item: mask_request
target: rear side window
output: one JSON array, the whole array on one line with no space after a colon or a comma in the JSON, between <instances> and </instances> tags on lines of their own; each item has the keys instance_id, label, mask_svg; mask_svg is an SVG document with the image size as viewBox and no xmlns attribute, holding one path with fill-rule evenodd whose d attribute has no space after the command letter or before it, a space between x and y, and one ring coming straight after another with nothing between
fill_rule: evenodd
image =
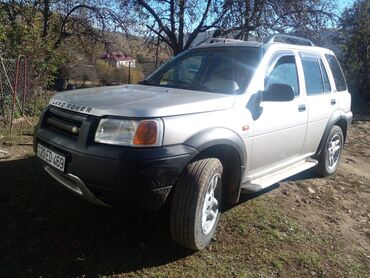
<instances>
[{"instance_id":1,"label":"rear side window","mask_svg":"<svg viewBox=\"0 0 370 278\"><path fill-rule=\"evenodd\" d=\"M320 65L323 81L324 91L326 92L330 92L331 90L331 88L327 73L323 63L321 59L320 60Z\"/></svg>"},{"instance_id":2,"label":"rear side window","mask_svg":"<svg viewBox=\"0 0 370 278\"><path fill-rule=\"evenodd\" d=\"M310 57L302 57L302 63L304 74L306 89L307 95L319 94L325 92L325 88L324 83L322 71L318 58Z\"/></svg>"},{"instance_id":3,"label":"rear side window","mask_svg":"<svg viewBox=\"0 0 370 278\"><path fill-rule=\"evenodd\" d=\"M334 80L337 91L343 91L347 89L347 87L345 79L341 68L335 56L334 55L326 54L325 55L325 56L329 64Z\"/></svg>"}]
</instances>

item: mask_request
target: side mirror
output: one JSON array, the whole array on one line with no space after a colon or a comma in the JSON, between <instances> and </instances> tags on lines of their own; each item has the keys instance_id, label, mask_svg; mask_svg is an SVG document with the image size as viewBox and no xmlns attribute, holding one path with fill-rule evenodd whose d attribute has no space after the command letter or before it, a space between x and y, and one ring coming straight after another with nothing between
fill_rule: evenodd
<instances>
[{"instance_id":1,"label":"side mirror","mask_svg":"<svg viewBox=\"0 0 370 278\"><path fill-rule=\"evenodd\" d=\"M261 91L257 91L254 97L254 98L249 99L252 100L251 104L249 109L252 111L252 116L253 120L257 120L259 118L263 111L263 107L261 105L262 100L262 96L263 92Z\"/></svg>"},{"instance_id":2,"label":"side mirror","mask_svg":"<svg viewBox=\"0 0 370 278\"><path fill-rule=\"evenodd\" d=\"M275 83L271 84L267 91L263 92L262 100L265 101L272 101L277 102L288 101L292 101L294 98L294 91L291 85Z\"/></svg>"}]
</instances>

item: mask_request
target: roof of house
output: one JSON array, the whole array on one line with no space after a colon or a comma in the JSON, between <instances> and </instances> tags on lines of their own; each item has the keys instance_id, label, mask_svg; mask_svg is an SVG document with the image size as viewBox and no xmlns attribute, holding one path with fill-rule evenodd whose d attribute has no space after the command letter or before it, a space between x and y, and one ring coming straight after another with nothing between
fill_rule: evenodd
<instances>
[{"instance_id":1,"label":"roof of house","mask_svg":"<svg viewBox=\"0 0 370 278\"><path fill-rule=\"evenodd\" d=\"M135 60L134 58L128 55L121 52L114 52L112 53L107 53L103 54L100 58L104 60L117 61L131 61Z\"/></svg>"}]
</instances>

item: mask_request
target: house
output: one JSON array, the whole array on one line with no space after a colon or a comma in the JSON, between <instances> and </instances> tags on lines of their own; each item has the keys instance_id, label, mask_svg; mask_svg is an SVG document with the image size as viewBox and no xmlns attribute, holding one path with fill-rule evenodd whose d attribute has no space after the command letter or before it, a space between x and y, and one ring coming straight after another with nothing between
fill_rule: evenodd
<instances>
[{"instance_id":1,"label":"house","mask_svg":"<svg viewBox=\"0 0 370 278\"><path fill-rule=\"evenodd\" d=\"M101 56L100 60L101 59L106 61L114 67L117 68L128 67L135 68L135 59L128 55L120 52L114 52L112 53L107 53Z\"/></svg>"}]
</instances>

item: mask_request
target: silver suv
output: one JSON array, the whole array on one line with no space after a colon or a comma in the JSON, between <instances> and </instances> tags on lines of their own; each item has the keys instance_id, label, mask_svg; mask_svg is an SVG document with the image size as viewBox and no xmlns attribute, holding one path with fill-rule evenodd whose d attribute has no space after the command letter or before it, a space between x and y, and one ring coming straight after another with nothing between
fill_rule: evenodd
<instances>
[{"instance_id":1,"label":"silver suv","mask_svg":"<svg viewBox=\"0 0 370 278\"><path fill-rule=\"evenodd\" d=\"M181 53L150 75L138 85L129 85L88 89L58 93L50 100L50 105L45 109L35 130L34 149L45 170L62 185L86 200L102 206L135 207L142 209L158 209L167 201L170 205L170 227L174 241L186 247L197 250L207 246L215 232L222 203L237 204L241 191L257 192L285 178L315 166L320 176L331 175L336 171L348 128L352 120L351 98L339 63L331 50L315 46L309 41L303 38L279 35L272 38L267 43L249 42L226 39L216 39Z\"/></svg>"}]
</instances>

